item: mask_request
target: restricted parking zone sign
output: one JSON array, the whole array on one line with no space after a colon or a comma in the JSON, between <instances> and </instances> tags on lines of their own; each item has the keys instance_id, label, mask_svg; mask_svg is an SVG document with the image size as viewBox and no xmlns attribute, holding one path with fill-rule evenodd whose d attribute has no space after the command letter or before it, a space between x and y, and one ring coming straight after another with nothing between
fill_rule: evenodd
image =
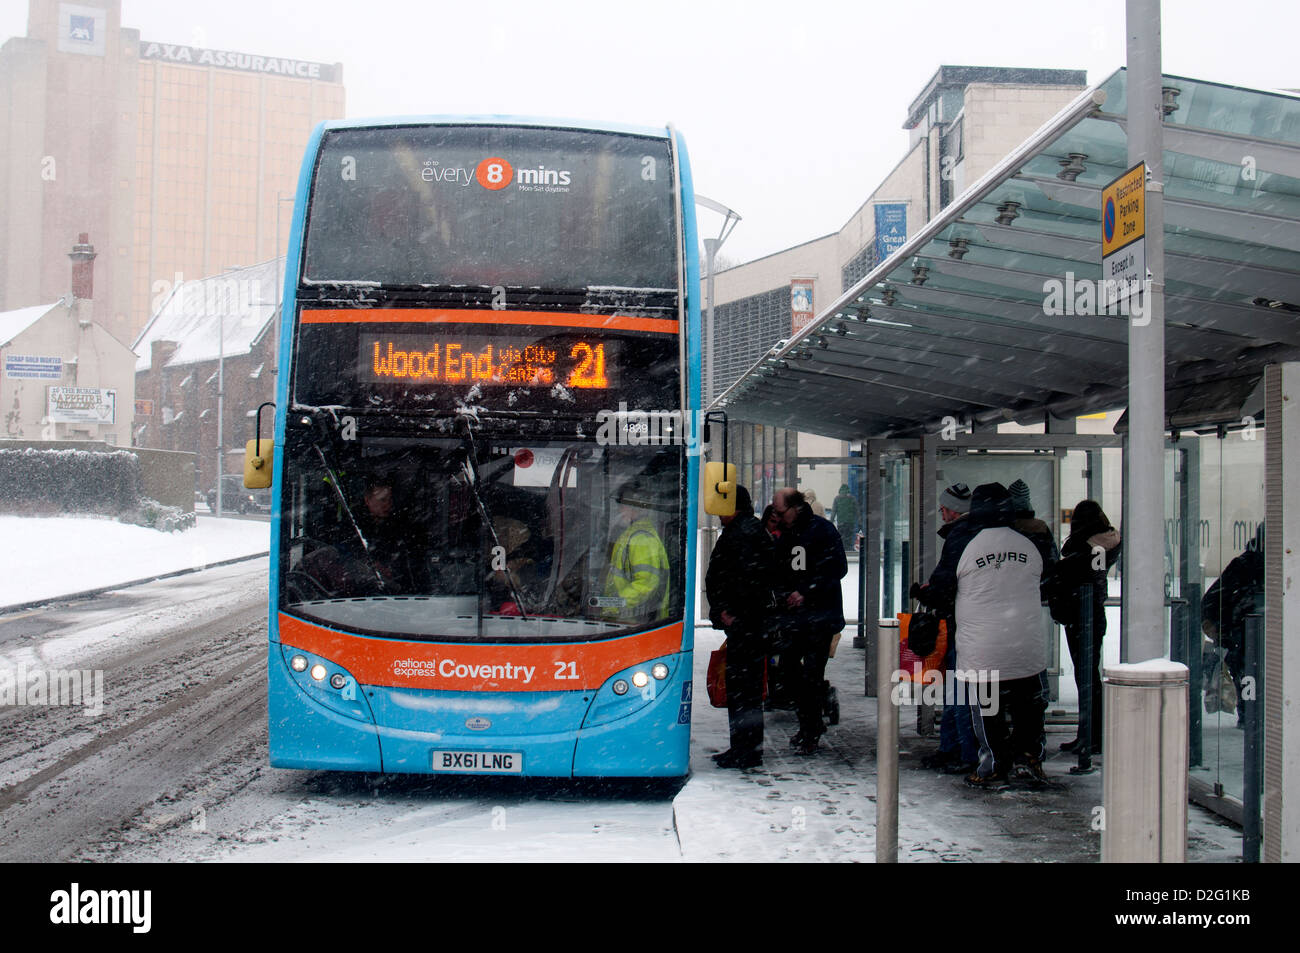
<instances>
[{"instance_id":1,"label":"restricted parking zone sign","mask_svg":"<svg viewBox=\"0 0 1300 953\"><path fill-rule=\"evenodd\" d=\"M1102 234L1102 272L1108 310L1126 297L1138 294L1146 277L1145 240L1145 197L1146 169L1145 162L1140 162L1104 187L1101 200Z\"/></svg>"}]
</instances>

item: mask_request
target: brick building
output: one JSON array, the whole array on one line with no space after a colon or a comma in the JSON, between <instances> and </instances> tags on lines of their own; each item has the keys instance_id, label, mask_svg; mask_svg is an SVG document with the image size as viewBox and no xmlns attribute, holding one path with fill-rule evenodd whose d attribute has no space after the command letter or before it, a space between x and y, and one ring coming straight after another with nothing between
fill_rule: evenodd
<instances>
[{"instance_id":1,"label":"brick building","mask_svg":"<svg viewBox=\"0 0 1300 953\"><path fill-rule=\"evenodd\" d=\"M241 473L244 442L252 437L257 408L262 402L274 400L276 373L276 320L285 259L278 259L175 286L133 344L137 356L134 444L142 447L193 452L198 455L197 490L203 493L214 486L220 456L222 473ZM218 388L223 382L222 427L218 427Z\"/></svg>"}]
</instances>

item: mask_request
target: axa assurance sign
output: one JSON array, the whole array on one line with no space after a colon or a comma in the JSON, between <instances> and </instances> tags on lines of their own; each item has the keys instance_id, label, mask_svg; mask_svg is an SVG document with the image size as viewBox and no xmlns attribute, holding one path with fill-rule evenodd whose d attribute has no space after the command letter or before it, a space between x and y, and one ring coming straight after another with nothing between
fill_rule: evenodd
<instances>
[{"instance_id":1,"label":"axa assurance sign","mask_svg":"<svg viewBox=\"0 0 1300 953\"><path fill-rule=\"evenodd\" d=\"M1113 304L1130 295L1139 293L1146 276L1145 241L1145 205L1146 163L1139 163L1103 187L1101 200L1102 262L1103 286L1106 290L1108 304Z\"/></svg>"}]
</instances>

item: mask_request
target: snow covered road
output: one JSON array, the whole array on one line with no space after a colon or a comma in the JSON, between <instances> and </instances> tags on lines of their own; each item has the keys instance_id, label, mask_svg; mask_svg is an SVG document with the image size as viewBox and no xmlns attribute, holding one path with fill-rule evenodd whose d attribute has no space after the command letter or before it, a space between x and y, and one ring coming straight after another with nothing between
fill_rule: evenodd
<instances>
[{"instance_id":1,"label":"snow covered road","mask_svg":"<svg viewBox=\"0 0 1300 953\"><path fill-rule=\"evenodd\" d=\"M785 744L796 728L792 712L770 712L764 767L742 772L717 769L707 755L726 746L726 713L697 704L692 725L692 774L687 782L658 787L541 781L523 778L386 776L272 769L267 759L265 671L266 562L263 558L101 594L94 598L0 615L0 670L97 669L103 672L103 713L89 718L80 706L0 705L0 860L240 861L872 861L875 841L875 701L861 694L862 652L843 645L826 673L839 690L844 717L815 758L799 758ZM1101 775L1069 778L1064 755L1047 762L1056 783L1047 791L972 792L957 780L920 769L919 758L934 742L916 737L908 710L901 747L900 856L907 860L1095 861L1098 841L1088 813L1100 802ZM1188 859L1230 861L1240 850L1240 834L1193 808ZM708 653L720 640L719 632L697 631L696 680L702 683Z\"/></svg>"},{"instance_id":2,"label":"snow covered road","mask_svg":"<svg viewBox=\"0 0 1300 953\"><path fill-rule=\"evenodd\" d=\"M91 601L0 617L0 668L12 672L102 672L102 712L96 716L90 704L39 704L36 698L0 708L0 860L71 860L105 840L110 840L145 807L253 755L248 749L265 725L265 559L178 579L166 580Z\"/></svg>"}]
</instances>

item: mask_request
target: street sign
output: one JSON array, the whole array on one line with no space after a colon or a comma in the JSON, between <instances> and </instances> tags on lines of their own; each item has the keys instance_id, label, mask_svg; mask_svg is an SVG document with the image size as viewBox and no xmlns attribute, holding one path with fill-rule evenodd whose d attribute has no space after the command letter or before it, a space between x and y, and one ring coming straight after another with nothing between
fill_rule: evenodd
<instances>
[{"instance_id":1,"label":"street sign","mask_svg":"<svg viewBox=\"0 0 1300 953\"><path fill-rule=\"evenodd\" d=\"M1146 278L1145 239L1145 198L1146 166L1143 161L1127 171L1104 187L1101 198L1102 238L1102 275L1108 309L1124 298L1139 293Z\"/></svg>"}]
</instances>

